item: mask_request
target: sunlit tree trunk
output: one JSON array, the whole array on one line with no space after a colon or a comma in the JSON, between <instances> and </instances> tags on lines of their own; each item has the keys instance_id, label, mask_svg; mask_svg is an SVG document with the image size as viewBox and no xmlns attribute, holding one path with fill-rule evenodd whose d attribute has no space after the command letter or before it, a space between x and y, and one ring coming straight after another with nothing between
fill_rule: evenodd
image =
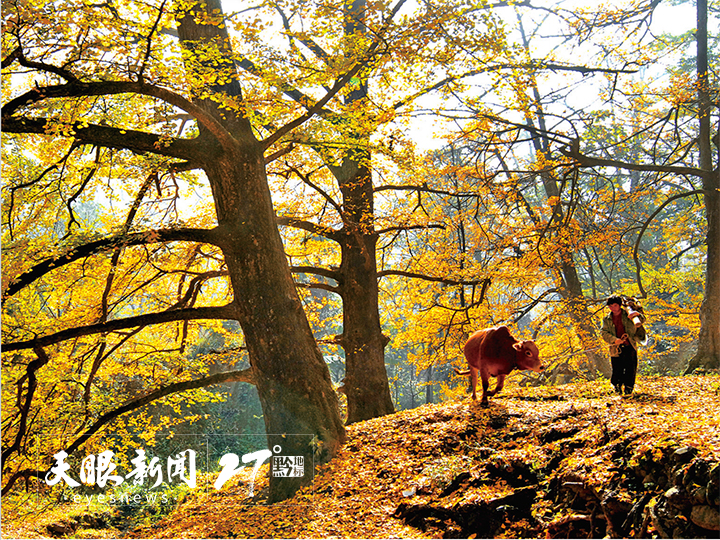
<instances>
[{"instance_id":1,"label":"sunlit tree trunk","mask_svg":"<svg viewBox=\"0 0 720 540\"><path fill-rule=\"evenodd\" d=\"M583 347L586 360L585 371L592 375L597 371L608 377L612 374L610 363L605 355L596 349L599 342L598 330L596 321L588 309L586 300L582 291L582 287L572 255L567 253L568 260L561 263L560 270L562 281L561 293L567 302L571 318L578 336Z\"/></svg>"},{"instance_id":2,"label":"sunlit tree trunk","mask_svg":"<svg viewBox=\"0 0 720 540\"><path fill-rule=\"evenodd\" d=\"M426 393L426 403L433 403L433 366L431 365L427 368Z\"/></svg>"},{"instance_id":3,"label":"sunlit tree trunk","mask_svg":"<svg viewBox=\"0 0 720 540\"><path fill-rule=\"evenodd\" d=\"M596 322L588 309L572 251L561 244L556 246L557 252L553 260L556 262L555 273L559 282L558 289L566 304L569 316L584 350L583 355L585 359L584 366L585 372L593 376L597 370L605 376L611 375L611 366L606 356L596 350L599 342L598 330ZM542 173L546 194L550 198L554 198L558 201L555 213L551 219L555 221L558 226L562 226L562 211L559 200L560 194L555 181L548 173Z\"/></svg>"},{"instance_id":4,"label":"sunlit tree trunk","mask_svg":"<svg viewBox=\"0 0 720 540\"><path fill-rule=\"evenodd\" d=\"M369 145L369 133L354 133L360 147L351 147L344 156L341 166L329 166L337 180L342 194L343 226L341 233L341 252L342 256L340 268L343 303L343 331L340 342L345 352L346 362L345 386L348 403L348 424L392 413L394 408L390 392L384 357L384 348L389 339L383 334L380 322L376 248L378 236L374 229L373 181L370 167L371 153L361 145ZM366 7L365 0L347 1L345 8L345 35L349 38L366 32L362 21L362 14ZM361 76L346 98L346 104L352 107L368 99L368 90L365 78Z\"/></svg>"},{"instance_id":5,"label":"sunlit tree trunk","mask_svg":"<svg viewBox=\"0 0 720 540\"><path fill-rule=\"evenodd\" d=\"M607 358L596 350L600 342L598 332L597 323L589 311L577 270L573 250L560 241L553 259L555 266L554 270L558 280L560 293L567 303L570 318L582 345L586 373L593 376L597 370L607 377L611 374L611 367ZM563 227L564 214L561 199L561 195L555 175L550 171L544 171L539 174L548 200L555 200L550 228ZM533 125L536 120L543 133L547 131L540 91L533 78L532 89L536 119L531 118L528 111L528 122ZM536 134L532 139L534 150L551 162L552 158L548 142ZM525 48L529 51L530 45L524 31L522 21L518 18Z\"/></svg>"},{"instance_id":6,"label":"sunlit tree trunk","mask_svg":"<svg viewBox=\"0 0 720 540\"><path fill-rule=\"evenodd\" d=\"M328 369L315 342L293 282L278 229L266 177L263 149L254 136L247 119L207 99L195 101L212 114L233 136L234 141L218 149L214 144L201 159L213 193L223 254L230 276L238 319L243 331L263 410L269 448L281 447L281 455L305 456L305 464L324 462L335 454L345 435ZM207 4L195 4L191 10L179 19L178 29L187 60L192 58L211 42L220 49L218 58L211 60L218 71L233 72L234 66L227 32L221 24L199 24L195 21L215 11L221 13L220 0L207 0ZM270 501L286 499L313 475L307 474L298 478L270 478ZM223 86L213 87L214 91L238 98L242 95L236 78ZM314 456L306 438L293 436L288 434L308 434L317 438L321 451Z\"/></svg>"},{"instance_id":7,"label":"sunlit tree trunk","mask_svg":"<svg viewBox=\"0 0 720 540\"><path fill-rule=\"evenodd\" d=\"M692 372L696 367L717 368L720 364L720 167L713 168L711 133L711 105L708 70L707 0L697 0L697 57L699 136L698 140L700 167L703 171L703 188L705 192L704 199L707 223L707 256L704 298L700 310L701 327L699 334L697 355L690 361L687 372Z\"/></svg>"}]
</instances>

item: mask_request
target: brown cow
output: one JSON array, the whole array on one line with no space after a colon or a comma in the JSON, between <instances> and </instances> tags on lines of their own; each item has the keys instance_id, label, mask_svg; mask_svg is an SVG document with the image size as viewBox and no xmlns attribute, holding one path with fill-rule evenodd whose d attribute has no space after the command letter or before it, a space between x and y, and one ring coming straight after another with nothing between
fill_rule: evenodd
<instances>
[{"instance_id":1,"label":"brown cow","mask_svg":"<svg viewBox=\"0 0 720 540\"><path fill-rule=\"evenodd\" d=\"M496 395L503 387L505 378L514 368L539 372L545 369L539 358L539 350L533 341L519 341L512 337L509 330L506 326L478 330L468 339L464 347L464 354L471 369L462 372L455 368L457 375L471 375L472 397L476 401L476 391L478 371L482 382L483 394L481 402L482 406L488 406L488 397ZM489 377L498 377L496 386L491 392L489 389Z\"/></svg>"}]
</instances>

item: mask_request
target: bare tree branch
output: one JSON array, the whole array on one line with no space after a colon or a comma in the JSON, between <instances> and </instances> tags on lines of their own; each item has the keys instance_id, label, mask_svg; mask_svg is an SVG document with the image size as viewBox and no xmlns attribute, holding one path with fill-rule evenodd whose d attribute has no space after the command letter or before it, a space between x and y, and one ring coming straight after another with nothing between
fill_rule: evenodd
<instances>
[{"instance_id":1,"label":"bare tree branch","mask_svg":"<svg viewBox=\"0 0 720 540\"><path fill-rule=\"evenodd\" d=\"M148 244L152 243L180 241L197 242L219 245L219 238L214 229L177 228L179 229L165 229L124 234L98 240L73 248L68 251L40 262L13 280L3 293L3 299L8 298L46 274L51 271L82 258L123 247Z\"/></svg>"},{"instance_id":2,"label":"bare tree branch","mask_svg":"<svg viewBox=\"0 0 720 540\"><path fill-rule=\"evenodd\" d=\"M483 285L490 284L491 280L487 278L476 280L461 280L427 275L413 272L389 269L380 271L377 274L379 278L392 275L416 279L419 279L431 282L437 282L449 285L466 285L470 286L475 285Z\"/></svg>"},{"instance_id":3,"label":"bare tree branch","mask_svg":"<svg viewBox=\"0 0 720 540\"><path fill-rule=\"evenodd\" d=\"M292 227L301 229L323 237L340 242L341 233L331 228L323 226L304 220L287 216L278 216L276 221L278 225Z\"/></svg>"},{"instance_id":4,"label":"bare tree branch","mask_svg":"<svg viewBox=\"0 0 720 540\"><path fill-rule=\"evenodd\" d=\"M379 186L374 188L374 192L389 191L389 190L406 191L413 191L454 197L467 198L476 198L480 195L476 192L454 192L435 188L428 186L427 182L425 182L421 185L394 185L390 184Z\"/></svg>"},{"instance_id":5,"label":"bare tree branch","mask_svg":"<svg viewBox=\"0 0 720 540\"><path fill-rule=\"evenodd\" d=\"M215 319L228 320L234 320L238 317L234 303L223 306L180 309L145 314L77 327L71 328L29 340L2 344L2 349L6 352L47 346L78 337L97 334L150 325L187 320Z\"/></svg>"},{"instance_id":6,"label":"bare tree branch","mask_svg":"<svg viewBox=\"0 0 720 540\"><path fill-rule=\"evenodd\" d=\"M706 190L700 189L677 194L671 197L670 197L665 201L650 215L641 228L638 234L633 250L633 259L635 263L636 271L636 278L641 297L647 298L647 294L642 284L641 275L641 267L638 254L640 243L643 235L649 225L662 210L669 204L677 199L700 194L707 194Z\"/></svg>"},{"instance_id":7,"label":"bare tree branch","mask_svg":"<svg viewBox=\"0 0 720 540\"><path fill-rule=\"evenodd\" d=\"M659 165L631 163L610 159L595 158L581 154L577 148L560 148L562 154L575 160L580 167L607 167L644 172L660 172L664 173L702 177L708 173L701 169L693 167L670 165Z\"/></svg>"},{"instance_id":8,"label":"bare tree branch","mask_svg":"<svg viewBox=\"0 0 720 540\"><path fill-rule=\"evenodd\" d=\"M535 73L546 70L555 72L559 71L576 72L584 75L592 73L628 74L637 73L639 69L615 69L573 65L548 63L541 60L517 64L509 63L494 64L460 74L446 77L434 84L416 92L402 100L395 103L392 108L396 110L421 97L455 82L482 74L506 70L527 70Z\"/></svg>"},{"instance_id":9,"label":"bare tree branch","mask_svg":"<svg viewBox=\"0 0 720 540\"><path fill-rule=\"evenodd\" d=\"M404 231L415 230L438 229L446 230L446 226L442 224L429 224L425 225L400 225L377 230L376 233L380 235L392 232Z\"/></svg>"}]
</instances>

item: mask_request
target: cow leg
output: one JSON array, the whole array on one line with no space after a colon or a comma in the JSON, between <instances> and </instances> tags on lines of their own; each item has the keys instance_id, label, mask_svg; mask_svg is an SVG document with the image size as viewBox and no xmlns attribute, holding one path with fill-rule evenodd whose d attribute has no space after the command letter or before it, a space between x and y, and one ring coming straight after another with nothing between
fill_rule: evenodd
<instances>
[{"instance_id":1,"label":"cow leg","mask_svg":"<svg viewBox=\"0 0 720 540\"><path fill-rule=\"evenodd\" d=\"M501 374L497 376L497 380L495 388L490 392L487 394L490 396L494 396L498 394L502 389L503 388L506 375Z\"/></svg>"},{"instance_id":2,"label":"cow leg","mask_svg":"<svg viewBox=\"0 0 720 540\"><path fill-rule=\"evenodd\" d=\"M486 407L489 405L488 398L491 395L488 390L489 388L489 377L487 373L481 373L481 379L483 391L483 394L481 402L481 406Z\"/></svg>"},{"instance_id":3,"label":"cow leg","mask_svg":"<svg viewBox=\"0 0 720 540\"><path fill-rule=\"evenodd\" d=\"M470 377L471 381L472 399L475 400L477 399L476 395L476 391L478 375L478 369L471 366L470 369Z\"/></svg>"}]
</instances>

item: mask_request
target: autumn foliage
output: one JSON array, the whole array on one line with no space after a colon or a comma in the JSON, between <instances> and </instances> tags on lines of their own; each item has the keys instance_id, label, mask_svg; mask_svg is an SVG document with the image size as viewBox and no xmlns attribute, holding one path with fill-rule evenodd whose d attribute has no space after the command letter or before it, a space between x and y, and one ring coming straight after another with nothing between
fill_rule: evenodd
<instances>
[{"instance_id":1,"label":"autumn foliage","mask_svg":"<svg viewBox=\"0 0 720 540\"><path fill-rule=\"evenodd\" d=\"M705 425L696 435L680 434L676 445L691 444L703 459L715 459L706 442L716 440L716 419L701 404L714 402L713 377L673 380L667 397L654 378L629 402L602 397L611 367L598 328L609 294L636 295L644 306L650 340L639 352L641 375L675 375L716 369L720 360L720 171L718 164L717 3L699 0L693 10L695 29L684 33L655 30L665 3L647 0L577 7L499 1L276 0L249 5L211 0L107 2L17 0L3 3L2 66L2 495L40 490L54 454L67 449L72 459L110 447L164 444L177 435L259 435L268 448L281 447L323 470L314 481L271 479L263 498L328 509L327 515L246 504L239 491L226 497L247 517L247 529L216 511L217 501L189 498L174 515L209 516L135 533L263 536L260 523L277 523L269 536L555 535L644 533L670 524L641 510L649 522L613 522L612 511L645 496L636 484L622 482L637 470L612 468L621 451L640 456L647 447L671 467L662 424L651 429L647 418L696 411L695 417L676 418L683 430ZM538 344L546 373L516 375L520 389L488 412L458 401L464 390L462 346L475 330L498 325ZM595 470L589 477L572 455L582 447ZM572 434L555 441L542 439L555 429ZM350 508L370 519L351 525ZM619 492L603 508L608 484ZM306 434L310 441L287 442L292 433ZM634 424L628 434L615 418Z\"/></svg>"},{"instance_id":2,"label":"autumn foliage","mask_svg":"<svg viewBox=\"0 0 720 540\"><path fill-rule=\"evenodd\" d=\"M641 378L637 394L627 398L614 397L608 383L575 384L554 388L530 389L512 388L486 409L466 400L426 406L354 425L348 429L348 442L337 458L318 472L313 485L282 504L266 505L267 481L254 499L247 499L247 479L241 478L222 492L209 495L201 491L190 493L171 515L153 525L123 532L133 538L168 537L280 538L297 537L324 538L551 537L638 537L675 529L675 537L713 537L714 533L693 523L699 519L694 507L711 507L718 497L717 477L720 437L720 381L717 376L683 378ZM691 497L685 510L669 507L667 498L692 493L708 484L704 501ZM11 521L5 530L28 536L42 535L47 521L38 519L30 528Z\"/></svg>"}]
</instances>

